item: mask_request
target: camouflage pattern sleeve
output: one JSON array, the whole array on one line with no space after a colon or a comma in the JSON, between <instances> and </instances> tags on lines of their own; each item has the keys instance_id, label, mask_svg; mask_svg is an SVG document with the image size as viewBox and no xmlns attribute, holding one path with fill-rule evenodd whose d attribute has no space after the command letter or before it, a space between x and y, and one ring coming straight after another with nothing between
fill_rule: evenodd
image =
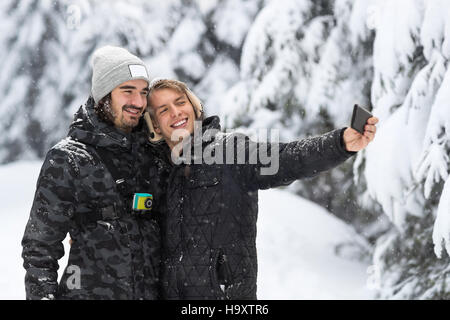
<instances>
[{"instance_id":1,"label":"camouflage pattern sleeve","mask_svg":"<svg viewBox=\"0 0 450 320\"><path fill-rule=\"evenodd\" d=\"M75 200L75 191L72 178L74 171L69 163L73 163L66 152L57 149L53 149L48 152L39 176L34 200L22 242L23 249L22 256L26 270L25 283L27 299L55 299L57 292L58 285L57 281L58 277L57 271L59 267L58 261L64 254L64 248L62 242L69 231L74 210Z\"/></svg>"}]
</instances>

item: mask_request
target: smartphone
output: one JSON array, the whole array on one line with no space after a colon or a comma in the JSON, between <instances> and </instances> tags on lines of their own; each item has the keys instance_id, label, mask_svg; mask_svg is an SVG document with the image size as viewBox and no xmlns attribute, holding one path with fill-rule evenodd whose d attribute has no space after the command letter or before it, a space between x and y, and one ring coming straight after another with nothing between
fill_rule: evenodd
<instances>
[{"instance_id":1,"label":"smartphone","mask_svg":"<svg viewBox=\"0 0 450 320\"><path fill-rule=\"evenodd\" d=\"M366 124L368 119L373 116L369 111L362 107L356 104L354 106L351 122L351 127L357 131L362 134L364 133L364 127Z\"/></svg>"}]
</instances>

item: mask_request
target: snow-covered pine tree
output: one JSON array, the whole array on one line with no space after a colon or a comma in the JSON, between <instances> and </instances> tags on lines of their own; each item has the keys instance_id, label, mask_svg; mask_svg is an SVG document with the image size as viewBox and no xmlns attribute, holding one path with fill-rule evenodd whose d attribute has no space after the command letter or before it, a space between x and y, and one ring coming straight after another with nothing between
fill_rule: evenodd
<instances>
[{"instance_id":1,"label":"snow-covered pine tree","mask_svg":"<svg viewBox=\"0 0 450 320\"><path fill-rule=\"evenodd\" d=\"M7 162L17 159L42 157L48 148L67 133L68 126L75 110L89 95L90 71L89 56L102 42L128 46L133 51L137 51L134 35L146 34L122 9L120 20L113 13L120 10L118 1L112 3L85 1L45 1L30 0L18 1L10 0L3 4L2 31L7 35L1 40L0 45L3 49L0 65L3 71L0 80L0 94L3 98L0 106L2 138L0 138L1 162ZM98 5L103 15L99 15L94 5ZM130 28L134 33L129 32L126 28ZM127 9L133 5L128 3Z\"/></svg>"},{"instance_id":2,"label":"snow-covered pine tree","mask_svg":"<svg viewBox=\"0 0 450 320\"><path fill-rule=\"evenodd\" d=\"M348 126L353 104L358 103L369 106L372 75L372 51L373 33L364 28L365 21L366 1L315 1L270 1L260 13L249 31L242 53L240 81L231 88L221 109L228 126L250 131L260 128L279 128L282 140L292 140L301 137L320 134L336 128ZM296 183L293 189L298 193L324 206L338 216L349 222L353 222L359 231L365 229L367 239L378 236L378 230L370 231L366 228L380 213L372 210L363 211L356 203L357 194L365 184L353 184L352 162L350 162L313 179Z\"/></svg>"},{"instance_id":3,"label":"snow-covered pine tree","mask_svg":"<svg viewBox=\"0 0 450 320\"><path fill-rule=\"evenodd\" d=\"M61 132L60 105L69 98L64 96L64 92L58 91L61 79L60 75L65 73L60 68L60 55L65 51L61 31L65 25L63 4L50 1L20 1L8 0L2 2L1 17L0 21L2 33L0 47L0 67L2 71L0 78L1 114L0 126L2 134L0 146L0 157L4 162L14 160L19 157L26 158L37 156L42 157L47 146L52 139L49 135L50 131L57 135Z\"/></svg>"},{"instance_id":4,"label":"snow-covered pine tree","mask_svg":"<svg viewBox=\"0 0 450 320\"><path fill-rule=\"evenodd\" d=\"M348 126L350 121L351 111L355 103L361 104L370 110L370 91L373 75L372 56L374 33L365 27L369 5L369 1L337 0L333 2L332 13L333 22L320 52L317 64L313 64L313 69L304 74L297 87L296 97L306 110L301 133L308 135L320 134L326 130ZM387 229L389 224L381 215L380 208L371 202L371 206L363 207L357 201L358 197L366 188L365 179L361 179L358 172L354 175L352 161L348 161L334 170L330 171L300 185L297 192L323 205L336 215L344 220L353 224L356 229L372 241Z\"/></svg>"},{"instance_id":5,"label":"snow-covered pine tree","mask_svg":"<svg viewBox=\"0 0 450 320\"><path fill-rule=\"evenodd\" d=\"M263 0L252 1L247 0L205 1L200 0L183 2L183 6L180 10L181 19L171 36L166 46L154 54L148 61L150 66L164 66L154 75L173 77L188 83L191 87L202 100L205 106L205 114L210 115L220 114L219 108L226 92L238 79L240 58L244 39L256 15L262 7Z\"/></svg>"},{"instance_id":6,"label":"snow-covered pine tree","mask_svg":"<svg viewBox=\"0 0 450 320\"><path fill-rule=\"evenodd\" d=\"M448 106L450 75L448 60L450 56L450 24L448 20L450 5L447 1L416 1L377 1L373 4L377 14L376 35L374 50L374 80L372 90L372 99L375 114L380 118L379 132L375 141L367 150L365 157L366 161L365 174L370 196L376 200L394 223L396 228L378 240L374 256L374 266L377 271L380 298L405 299L450 299L450 266L449 262L450 244L449 171L450 131L450 110ZM433 245L436 252L440 259L433 254Z\"/></svg>"},{"instance_id":7,"label":"snow-covered pine tree","mask_svg":"<svg viewBox=\"0 0 450 320\"><path fill-rule=\"evenodd\" d=\"M66 135L68 126L76 109L86 100L90 90L91 70L89 58L95 49L106 44L122 46L143 59L149 65L151 77L170 77L186 81L205 102L207 114L216 114L223 94L238 78L238 67L243 40L255 16L261 8L263 1L236 0L216 1L192 0L148 1L144 0L114 1L80 0L6 0L1 2L0 21L0 65L2 72L0 79L0 130L3 134L0 138L0 164L20 159L41 158L54 143ZM238 14L239 24L230 23Z\"/></svg>"}]
</instances>

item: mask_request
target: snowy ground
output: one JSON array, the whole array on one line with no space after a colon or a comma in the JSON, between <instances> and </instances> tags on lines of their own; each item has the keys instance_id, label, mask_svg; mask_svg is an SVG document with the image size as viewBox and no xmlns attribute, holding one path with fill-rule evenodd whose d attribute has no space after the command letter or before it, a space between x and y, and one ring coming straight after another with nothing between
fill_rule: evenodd
<instances>
[{"instance_id":1,"label":"snowy ground","mask_svg":"<svg viewBox=\"0 0 450 320\"><path fill-rule=\"evenodd\" d=\"M374 293L366 287L368 265L336 256L334 250L335 244L351 241L355 236L350 228L329 214L322 208L308 201L281 190L260 191L260 209L258 225L258 248L259 260L258 299L371 299ZM24 299L24 271L22 264L20 243L28 217L35 190L36 180L41 166L41 162L18 162L0 167L0 215L2 219L0 226L0 299ZM68 257L64 257L60 262L62 272Z\"/></svg>"},{"instance_id":2,"label":"snowy ground","mask_svg":"<svg viewBox=\"0 0 450 320\"><path fill-rule=\"evenodd\" d=\"M335 254L336 245L344 243L353 243L358 237L350 227L330 214L323 208L310 201L281 190L274 189L259 192L259 214L257 244L259 258L258 299L372 299L374 294L366 285L368 265L340 257ZM350 246L346 252L349 257L353 251Z\"/></svg>"}]
</instances>

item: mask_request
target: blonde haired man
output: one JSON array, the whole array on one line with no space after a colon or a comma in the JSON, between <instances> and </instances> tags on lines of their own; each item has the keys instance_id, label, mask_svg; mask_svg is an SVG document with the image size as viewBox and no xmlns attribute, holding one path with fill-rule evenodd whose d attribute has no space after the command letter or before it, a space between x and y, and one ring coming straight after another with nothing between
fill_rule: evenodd
<instances>
[{"instance_id":1,"label":"blonde haired man","mask_svg":"<svg viewBox=\"0 0 450 320\"><path fill-rule=\"evenodd\" d=\"M162 297L168 299L256 299L257 268L256 245L256 225L258 210L258 190L289 184L297 179L313 176L338 165L365 147L375 136L377 118L369 118L364 135L350 128L338 129L320 136L289 143L255 143L243 134L221 134L218 116L203 119L203 109L199 99L181 81L162 79L150 83L148 123L151 129L156 150L167 169L167 197L161 222L162 242L162 271L161 275ZM276 171L268 175L263 172L270 164L262 160L262 154L267 154L280 162ZM178 155L185 160L180 163L174 162ZM202 130L196 130L196 119ZM181 140L184 149L177 148ZM186 154L191 152L195 153L193 157Z\"/></svg>"}]
</instances>

